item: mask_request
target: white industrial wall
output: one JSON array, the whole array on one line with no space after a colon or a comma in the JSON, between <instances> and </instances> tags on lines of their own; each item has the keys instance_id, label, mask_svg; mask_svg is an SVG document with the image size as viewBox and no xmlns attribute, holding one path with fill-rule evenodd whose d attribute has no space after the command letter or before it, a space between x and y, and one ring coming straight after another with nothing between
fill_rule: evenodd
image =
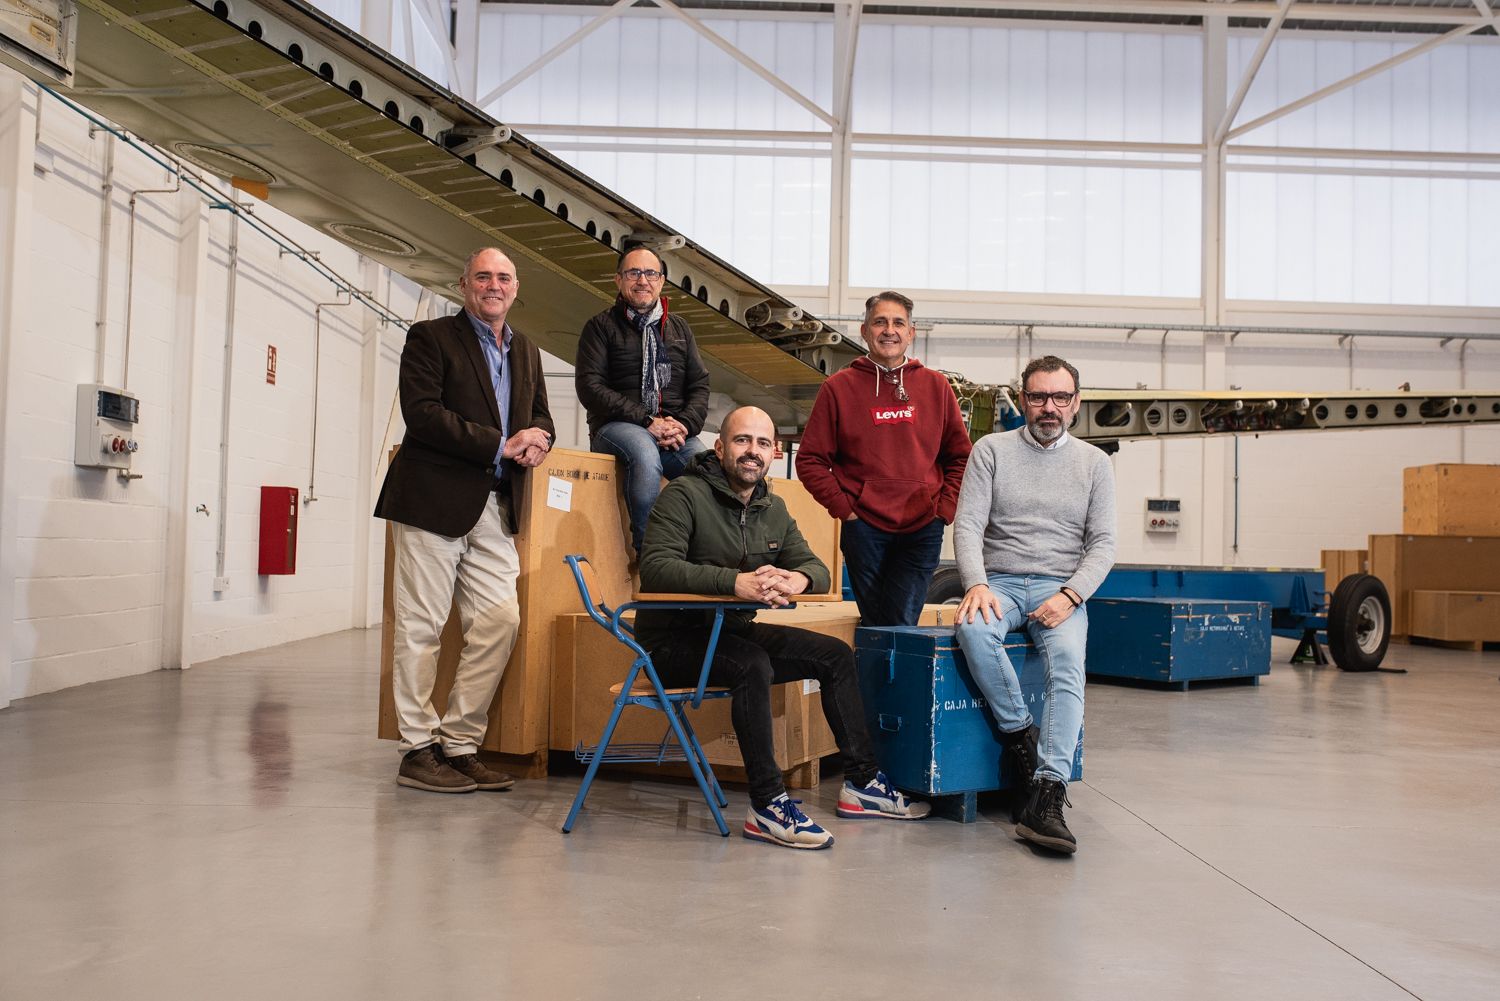
<instances>
[{"instance_id":1,"label":"white industrial wall","mask_svg":"<svg viewBox=\"0 0 1500 1001\"><path fill-rule=\"evenodd\" d=\"M0 72L3 233L0 255L4 379L0 588L8 599L0 702L91 681L195 662L378 620L379 549L370 549L373 464L386 427L403 330L383 325L358 304L325 310L321 346L316 502L302 505L295 576L257 576L259 486L294 486L307 497L313 441L313 304L335 300L333 284L244 224L238 230L226 507L218 502L231 213L211 209L197 192L142 194L138 198L128 389L141 399L139 480L73 466L75 391L79 383L123 384L129 200L134 191L172 186L167 171L57 102L36 92L7 69ZM413 290L341 246L259 203L253 212L320 254L328 266L409 317L416 305ZM220 518L225 519L224 592L214 591ZM107 273L102 358L96 347L101 276ZM276 385L266 382L267 345L279 350ZM104 186L110 180L107 246L102 256Z\"/></svg>"},{"instance_id":2,"label":"white industrial wall","mask_svg":"<svg viewBox=\"0 0 1500 1001\"><path fill-rule=\"evenodd\" d=\"M0 655L0 703L73 685L196 662L380 621L384 524L369 517L383 469L382 446L400 440L404 427L393 406L404 325L389 325L360 303L322 308L316 411L317 457L313 476L315 306L342 301L332 281L243 222L238 225L193 190L139 194L131 272L127 280L130 195L175 185L168 171L135 149L0 67L0 274L0 374L4 390L0 416L0 620L6 623ZM73 465L76 386L96 381L130 390L142 400L134 480ZM419 310L415 286L264 203L253 203L251 213L319 255L323 265L407 319ZM262 485L296 487L300 497L296 574L258 575L260 491ZM544 360L562 444L577 444L580 424L569 368L547 355ZM226 329L234 332L223 505L220 501ZM237 243L233 322L228 321L230 241ZM127 286L131 297L130 376L123 373ZM266 382L267 347L277 347L276 383Z\"/></svg>"}]
</instances>

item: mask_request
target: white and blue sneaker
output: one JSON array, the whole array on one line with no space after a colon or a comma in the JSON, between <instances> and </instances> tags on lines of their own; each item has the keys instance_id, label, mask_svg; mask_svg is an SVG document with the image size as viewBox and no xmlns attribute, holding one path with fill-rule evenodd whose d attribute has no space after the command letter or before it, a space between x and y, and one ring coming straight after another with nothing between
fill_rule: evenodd
<instances>
[{"instance_id":1,"label":"white and blue sneaker","mask_svg":"<svg viewBox=\"0 0 1500 1001\"><path fill-rule=\"evenodd\" d=\"M790 798L783 792L763 808L751 808L747 815L743 833L744 837L790 848L815 850L831 847L834 841L833 836L803 813L798 806L801 801Z\"/></svg>"},{"instance_id":2,"label":"white and blue sneaker","mask_svg":"<svg viewBox=\"0 0 1500 1001\"><path fill-rule=\"evenodd\" d=\"M883 772L877 772L875 777L866 785L856 788L851 781L845 781L840 793L837 809L838 817L849 819L883 818L902 820L919 820L929 815L931 808L930 803L909 800L892 786Z\"/></svg>"}]
</instances>

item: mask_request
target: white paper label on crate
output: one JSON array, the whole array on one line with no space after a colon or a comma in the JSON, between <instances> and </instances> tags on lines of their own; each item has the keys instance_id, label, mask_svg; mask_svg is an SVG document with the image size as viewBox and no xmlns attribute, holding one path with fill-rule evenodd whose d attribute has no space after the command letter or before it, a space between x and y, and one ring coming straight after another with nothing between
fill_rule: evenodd
<instances>
[{"instance_id":1,"label":"white paper label on crate","mask_svg":"<svg viewBox=\"0 0 1500 1001\"><path fill-rule=\"evenodd\" d=\"M820 682L816 679L803 679L803 690L804 696L810 695L816 692L820 691Z\"/></svg>"},{"instance_id":2,"label":"white paper label on crate","mask_svg":"<svg viewBox=\"0 0 1500 1001\"><path fill-rule=\"evenodd\" d=\"M571 511L572 484L568 481L555 476L549 476L548 485L547 506L565 512Z\"/></svg>"}]
</instances>

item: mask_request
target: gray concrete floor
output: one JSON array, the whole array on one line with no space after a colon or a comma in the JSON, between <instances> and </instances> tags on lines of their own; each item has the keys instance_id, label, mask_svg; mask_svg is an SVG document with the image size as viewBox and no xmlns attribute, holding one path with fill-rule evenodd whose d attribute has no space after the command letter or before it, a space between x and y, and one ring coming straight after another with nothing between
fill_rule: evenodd
<instances>
[{"instance_id":1,"label":"gray concrete floor","mask_svg":"<svg viewBox=\"0 0 1500 1001\"><path fill-rule=\"evenodd\" d=\"M1072 860L1039 856L1015 839L998 803L977 824L840 822L832 815L838 782L827 780L806 805L838 835L832 851L802 854L715 835L694 786L644 779L602 781L572 836L558 830L579 780L576 772L521 784L511 794L433 795L395 786L396 749L374 738L378 632L349 632L174 671L107 682L20 701L0 717L0 999L404 999L480 995L523 999L1035 997L1057 999L1491 999L1500 993L1500 656L1395 646L1386 664L1411 673L1360 675L1283 664L1291 645L1277 641L1274 673L1259 686L1208 687L1185 693L1091 683L1084 781L1074 784L1069 819L1082 848ZM743 789L730 789L733 827L744 811Z\"/></svg>"}]
</instances>

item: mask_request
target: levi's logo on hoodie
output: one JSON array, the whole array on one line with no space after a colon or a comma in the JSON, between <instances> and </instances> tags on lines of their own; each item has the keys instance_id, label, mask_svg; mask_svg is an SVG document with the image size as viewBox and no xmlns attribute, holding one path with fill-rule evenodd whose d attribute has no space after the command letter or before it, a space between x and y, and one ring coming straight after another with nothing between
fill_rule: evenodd
<instances>
[{"instance_id":1,"label":"levi's logo on hoodie","mask_svg":"<svg viewBox=\"0 0 1500 1001\"><path fill-rule=\"evenodd\" d=\"M874 424L915 423L915 405L910 403L873 407L872 416Z\"/></svg>"}]
</instances>

